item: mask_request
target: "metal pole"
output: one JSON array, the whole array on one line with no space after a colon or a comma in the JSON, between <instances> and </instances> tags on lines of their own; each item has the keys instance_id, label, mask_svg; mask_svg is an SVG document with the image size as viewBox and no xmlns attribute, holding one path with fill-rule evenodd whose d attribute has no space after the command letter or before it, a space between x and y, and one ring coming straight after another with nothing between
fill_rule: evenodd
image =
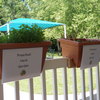
<instances>
[{"instance_id":1,"label":"metal pole","mask_svg":"<svg viewBox=\"0 0 100 100\"><path fill-rule=\"evenodd\" d=\"M10 32L9 33L10 29L10 26L8 22L7 27L7 32L9 36Z\"/></svg>"},{"instance_id":2,"label":"metal pole","mask_svg":"<svg viewBox=\"0 0 100 100\"><path fill-rule=\"evenodd\" d=\"M66 30L66 25L64 25L64 38L67 38L66 33L67 35Z\"/></svg>"}]
</instances>

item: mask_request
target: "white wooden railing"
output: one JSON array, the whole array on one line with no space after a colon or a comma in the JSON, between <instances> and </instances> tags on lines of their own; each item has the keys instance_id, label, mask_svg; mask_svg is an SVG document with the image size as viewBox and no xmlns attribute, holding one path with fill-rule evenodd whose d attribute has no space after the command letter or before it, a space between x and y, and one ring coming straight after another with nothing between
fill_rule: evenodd
<instances>
[{"instance_id":1,"label":"white wooden railing","mask_svg":"<svg viewBox=\"0 0 100 100\"><path fill-rule=\"evenodd\" d=\"M50 59L46 60L44 67L44 69L40 77L41 77L42 95L42 100L49 100L47 99L46 84L46 73L45 75L46 70L52 70L53 74L52 79L53 77L53 94L54 100L59 100L61 99L58 99L58 94L57 79L57 74L60 74L58 73L57 72L57 68L62 68L63 73L61 74L63 74L62 79L63 77L63 98L61 100L71 100L69 96L68 95L68 86L67 77L68 79L67 74L67 59L65 58L59 58L55 59ZM81 83L82 90L81 95L82 98L80 99L78 98L77 89L77 84L76 69L74 68L72 68L72 74L71 72L72 76L73 86L72 85L73 89L73 100L96 100L100 100L100 83L99 68L99 63L98 66L96 68L96 77L95 75L96 81L96 86L97 96L96 94L97 98L95 99L94 99L93 92L93 80L92 73L92 69L91 67L88 71L89 77L89 90L90 96L89 94L89 99L86 98L85 81L85 70L80 70L81 72L81 79L77 81L81 81L82 85ZM35 100L34 95L34 84L33 79L35 78L31 78L30 80L29 78L29 100ZM15 81L17 82L14 82L15 86L15 99L13 100L21 100L20 97L20 90L19 81ZM4 88L4 84L1 83L1 79L0 81L0 100L4 100L4 93L6 92L3 92ZM11 100L9 96L8 100Z\"/></svg>"}]
</instances>

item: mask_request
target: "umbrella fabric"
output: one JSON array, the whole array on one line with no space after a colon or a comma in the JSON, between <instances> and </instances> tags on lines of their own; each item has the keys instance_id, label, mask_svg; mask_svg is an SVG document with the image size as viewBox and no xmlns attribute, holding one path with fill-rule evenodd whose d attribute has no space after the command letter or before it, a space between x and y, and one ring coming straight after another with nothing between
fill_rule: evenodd
<instances>
[{"instance_id":1,"label":"umbrella fabric","mask_svg":"<svg viewBox=\"0 0 100 100\"><path fill-rule=\"evenodd\" d=\"M44 29L57 26L63 25L65 24L60 23L52 22L40 20L33 19L25 18L20 18L12 20L11 21L2 26L0 26L0 31L7 31L8 29L7 30L7 25L9 25L9 30L13 29L11 28L19 29L19 26L23 24L29 25L29 26L37 24L35 25L37 25L43 29Z\"/></svg>"}]
</instances>

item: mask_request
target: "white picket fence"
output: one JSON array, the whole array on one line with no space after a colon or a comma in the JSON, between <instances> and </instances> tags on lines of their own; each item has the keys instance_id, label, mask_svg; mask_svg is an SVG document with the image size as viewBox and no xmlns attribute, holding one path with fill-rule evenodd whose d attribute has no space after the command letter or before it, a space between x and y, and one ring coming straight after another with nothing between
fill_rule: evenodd
<instances>
[{"instance_id":1,"label":"white picket fence","mask_svg":"<svg viewBox=\"0 0 100 100\"><path fill-rule=\"evenodd\" d=\"M53 100L67 100L71 100L68 93L68 86L67 77L68 79L67 74L67 59L65 58L57 58L55 59L50 59L46 60L44 67L44 69L40 77L41 77L42 94L40 95L42 95L41 100L49 100L47 99L46 84L46 73L45 75L46 70L52 70L53 74L52 79L53 77ZM73 96L73 100L96 100L100 100L100 84L99 67L99 63L96 68L96 77L95 75L96 81L96 98L94 98L93 91L93 81L92 72L92 68L88 69L89 79L89 99L87 99L86 95L85 84L86 86L85 81L85 75L84 70L80 70L81 72L81 79L78 81L81 81L82 84L81 85L82 90L81 95L82 98L80 99L78 97L77 88L77 84L76 69L74 68L72 68L72 74L71 72L72 76L73 86L72 85L73 89L73 94L70 96ZM62 98L60 99L58 98L58 94L57 79L57 74L60 74L58 73L57 72L57 68L62 68L63 74L62 78L63 80L63 93L64 93ZM33 79L35 78L31 78L30 80L29 78L29 100L35 100L34 95L35 97L34 90L34 84ZM15 91L15 99L13 100L21 100L20 97L20 90L19 81L15 82L14 81L15 87L14 86ZM0 82L0 100L4 100L4 93L5 95L4 88L4 84L1 83L1 79ZM8 100L11 100L9 96ZM9 95L9 92L8 93Z\"/></svg>"}]
</instances>

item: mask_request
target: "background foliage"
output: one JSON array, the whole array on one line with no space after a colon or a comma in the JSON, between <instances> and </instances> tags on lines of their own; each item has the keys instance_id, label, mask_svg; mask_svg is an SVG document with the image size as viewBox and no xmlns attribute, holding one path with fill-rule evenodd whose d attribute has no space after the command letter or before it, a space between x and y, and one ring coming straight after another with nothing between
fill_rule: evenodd
<instances>
[{"instance_id":1,"label":"background foliage","mask_svg":"<svg viewBox=\"0 0 100 100\"><path fill-rule=\"evenodd\" d=\"M45 0L0 0L0 25L1 25L13 19L22 17L25 18L30 18L43 20L52 21L56 22L65 23L67 27L67 37L74 38L74 37L85 38L98 38L100 33L100 1L98 0L47 0L49 1ZM57 27L52 29L46 30L46 36L49 40L53 38L55 39L63 37L63 27Z\"/></svg>"}]
</instances>

